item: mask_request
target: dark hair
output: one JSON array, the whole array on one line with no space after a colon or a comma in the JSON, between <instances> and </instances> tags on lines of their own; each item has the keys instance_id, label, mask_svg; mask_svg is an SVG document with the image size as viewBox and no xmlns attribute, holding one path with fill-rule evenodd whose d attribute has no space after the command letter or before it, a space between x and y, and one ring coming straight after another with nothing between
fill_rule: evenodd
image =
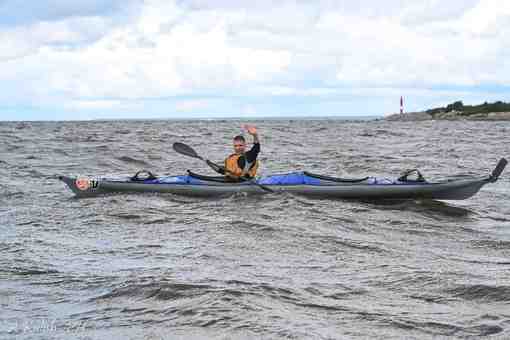
<instances>
[{"instance_id":1,"label":"dark hair","mask_svg":"<svg viewBox=\"0 0 510 340\"><path fill-rule=\"evenodd\" d=\"M244 137L245 136L239 135L238 135L234 137L233 140L234 141L239 141L245 143L246 143L246 141Z\"/></svg>"}]
</instances>

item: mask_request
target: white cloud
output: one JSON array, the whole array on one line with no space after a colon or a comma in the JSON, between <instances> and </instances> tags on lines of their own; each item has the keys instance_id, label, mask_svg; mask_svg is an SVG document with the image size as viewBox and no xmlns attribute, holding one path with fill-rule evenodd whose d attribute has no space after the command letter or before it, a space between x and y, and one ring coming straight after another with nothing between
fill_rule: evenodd
<instances>
[{"instance_id":1,"label":"white cloud","mask_svg":"<svg viewBox=\"0 0 510 340\"><path fill-rule=\"evenodd\" d=\"M252 105L244 105L240 108L240 112L241 116L252 116L257 114L258 112L256 108Z\"/></svg>"},{"instance_id":2,"label":"white cloud","mask_svg":"<svg viewBox=\"0 0 510 340\"><path fill-rule=\"evenodd\" d=\"M457 18L463 16L468 11L475 7L480 0L452 0L448 1L434 0L407 2L405 7L399 13L400 21L405 25L412 26L410 27L424 25L436 22L440 22L449 21L453 18Z\"/></svg>"},{"instance_id":3,"label":"white cloud","mask_svg":"<svg viewBox=\"0 0 510 340\"><path fill-rule=\"evenodd\" d=\"M43 47L50 46L56 50L63 49L67 50L75 48L87 43L91 43L101 38L103 32L108 30L111 23L107 20L97 17L88 17L84 18L76 18L55 22L38 22L31 25L11 28L0 31L0 42L3 47L0 51L0 61L24 57L29 55L36 54Z\"/></svg>"},{"instance_id":4,"label":"white cloud","mask_svg":"<svg viewBox=\"0 0 510 340\"><path fill-rule=\"evenodd\" d=\"M125 101L115 100L72 100L65 103L65 108L71 110L91 110L114 109L127 109L125 108L133 109L133 103L126 103ZM144 107L139 103L134 104L139 108Z\"/></svg>"},{"instance_id":5,"label":"white cloud","mask_svg":"<svg viewBox=\"0 0 510 340\"><path fill-rule=\"evenodd\" d=\"M29 26L35 23L42 22L56 22L72 18L87 17L120 17L125 15L129 15L129 11L136 10L141 2L140 0L111 0L107 1L101 0L75 0L71 1L63 0L42 0L22 3L18 0L4 0L0 2L0 27L8 27Z\"/></svg>"},{"instance_id":6,"label":"white cloud","mask_svg":"<svg viewBox=\"0 0 510 340\"><path fill-rule=\"evenodd\" d=\"M211 104L207 101L203 100L188 100L186 101L181 101L176 103L175 106L175 110L181 112L194 111L198 109L200 110L208 108Z\"/></svg>"},{"instance_id":7,"label":"white cloud","mask_svg":"<svg viewBox=\"0 0 510 340\"><path fill-rule=\"evenodd\" d=\"M0 100L11 105L29 104L42 107L126 109L138 109L136 103L150 99L176 98L183 95L204 98L176 101L175 110L185 112L208 109L222 111L210 105L224 105L222 109L238 109L247 112L262 111L248 99L234 107L226 101L211 101L206 98L217 96L240 98L252 96L266 96L278 98L297 96L316 98L352 95L365 96L375 89L425 89L444 86L510 86L510 19L510 2L495 1L411 1L395 0L380 2L366 0L356 3L350 1L278 2L265 1L245 3L230 1L175 1L152 0L143 2L130 2L132 10L120 12L117 5L104 7L99 3L77 3L74 13L71 5L62 5L55 11L32 16L28 11L20 11L11 25L0 25L0 44L5 47L0 50ZM0 7L0 13L13 5L8 6Z\"/></svg>"},{"instance_id":8,"label":"white cloud","mask_svg":"<svg viewBox=\"0 0 510 340\"><path fill-rule=\"evenodd\" d=\"M29 57L30 63L44 76L40 78L41 83L32 83L33 86L46 86L48 91L62 92L71 97L108 97L131 98L169 96L196 90L237 87L247 82L269 81L272 75L283 71L289 63L290 54L286 52L232 46L226 38L225 18L215 13L188 14L186 19L179 19L184 13L174 5L159 5L165 2L149 2L136 22L130 25L113 29L95 42L69 50L57 45L64 40L71 44L81 41L91 34L81 34L80 30L66 22L38 24L15 32L4 33L4 42L13 37L11 44L18 42L17 52L3 57L10 58L27 54L31 47L38 52ZM25 68L26 60L22 59L11 64L19 69ZM162 30L168 23L175 23L169 31ZM58 33L50 32L50 24ZM91 19L90 26L97 26Z\"/></svg>"}]
</instances>

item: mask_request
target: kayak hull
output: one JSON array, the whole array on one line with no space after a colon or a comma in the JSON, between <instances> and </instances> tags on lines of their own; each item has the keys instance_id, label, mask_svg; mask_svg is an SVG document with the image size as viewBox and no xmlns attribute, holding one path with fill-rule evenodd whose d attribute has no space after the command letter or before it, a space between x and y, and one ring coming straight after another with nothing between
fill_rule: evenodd
<instances>
[{"instance_id":1,"label":"kayak hull","mask_svg":"<svg viewBox=\"0 0 510 340\"><path fill-rule=\"evenodd\" d=\"M382 199L423 199L460 200L469 198L476 194L485 184L491 182L491 178L475 178L436 183L430 183L400 184L396 183L386 184L370 184L365 181L358 183L338 183L321 180L315 184L264 184L264 187L268 188L277 193L286 193L321 198L359 199L377 200ZM267 194L268 191L255 184L247 182L243 183L219 183L196 180L193 184L183 183L156 183L149 181L132 181L128 179L88 179L64 176L58 178L63 181L77 197L89 197L113 193L164 193L200 197L223 197L241 193L252 194Z\"/></svg>"}]
</instances>

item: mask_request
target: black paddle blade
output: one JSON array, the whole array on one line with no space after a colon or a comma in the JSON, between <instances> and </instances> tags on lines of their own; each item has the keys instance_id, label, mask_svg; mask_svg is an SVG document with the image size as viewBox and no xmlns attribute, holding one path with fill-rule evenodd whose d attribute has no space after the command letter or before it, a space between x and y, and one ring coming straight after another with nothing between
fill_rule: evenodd
<instances>
[{"instance_id":1,"label":"black paddle blade","mask_svg":"<svg viewBox=\"0 0 510 340\"><path fill-rule=\"evenodd\" d=\"M203 158L196 153L194 149L187 145L182 143L177 142L172 145L173 149L178 153L191 157L203 160Z\"/></svg>"},{"instance_id":2,"label":"black paddle blade","mask_svg":"<svg viewBox=\"0 0 510 340\"><path fill-rule=\"evenodd\" d=\"M506 166L508 162L505 158L501 158L496 167L490 176L490 180L493 182L495 182L499 177L502 172Z\"/></svg>"}]
</instances>

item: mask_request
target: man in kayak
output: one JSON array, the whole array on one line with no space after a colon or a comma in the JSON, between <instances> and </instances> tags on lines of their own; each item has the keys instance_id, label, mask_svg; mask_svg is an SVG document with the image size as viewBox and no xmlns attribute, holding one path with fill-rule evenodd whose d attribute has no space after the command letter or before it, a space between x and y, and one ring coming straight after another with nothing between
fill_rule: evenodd
<instances>
[{"instance_id":1,"label":"man in kayak","mask_svg":"<svg viewBox=\"0 0 510 340\"><path fill-rule=\"evenodd\" d=\"M246 140L242 135L234 136L233 141L234 153L226 158L224 164L224 169L221 169L221 173L225 174L227 180L232 181L238 181L243 178L245 179L254 178L256 175L259 164L258 163L257 157L260 151L260 145L256 127L245 125L244 127L249 134L253 137L253 145L251 149L246 152Z\"/></svg>"}]
</instances>

